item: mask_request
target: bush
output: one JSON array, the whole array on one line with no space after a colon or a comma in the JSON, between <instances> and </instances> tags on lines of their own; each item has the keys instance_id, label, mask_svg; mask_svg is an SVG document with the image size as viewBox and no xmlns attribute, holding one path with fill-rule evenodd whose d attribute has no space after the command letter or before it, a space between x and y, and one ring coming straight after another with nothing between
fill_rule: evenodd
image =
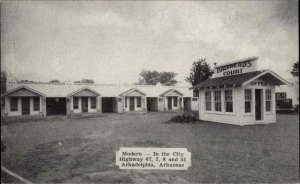
<instances>
[{"instance_id":1,"label":"bush","mask_svg":"<svg viewBox=\"0 0 300 184\"><path fill-rule=\"evenodd\" d=\"M194 123L199 121L197 117L193 116L185 115L179 115L175 116L171 118L171 122L178 123Z\"/></svg>"}]
</instances>

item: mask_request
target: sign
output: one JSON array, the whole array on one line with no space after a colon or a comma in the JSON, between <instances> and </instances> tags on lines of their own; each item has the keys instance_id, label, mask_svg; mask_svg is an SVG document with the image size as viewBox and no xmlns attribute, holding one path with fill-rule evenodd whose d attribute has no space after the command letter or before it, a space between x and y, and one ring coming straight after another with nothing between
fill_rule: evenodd
<instances>
[{"instance_id":1,"label":"sign","mask_svg":"<svg viewBox=\"0 0 300 184\"><path fill-rule=\"evenodd\" d=\"M215 67L214 72L214 77L221 77L235 75L256 71L258 57L252 57L254 58L250 58L238 61L231 63L226 64L218 66Z\"/></svg>"},{"instance_id":2,"label":"sign","mask_svg":"<svg viewBox=\"0 0 300 184\"><path fill-rule=\"evenodd\" d=\"M127 147L123 147L118 151L116 153L116 165L118 165L120 169L140 169L173 170L187 170L191 165L191 153L185 148L145 148L133 147L131 148Z\"/></svg>"}]
</instances>

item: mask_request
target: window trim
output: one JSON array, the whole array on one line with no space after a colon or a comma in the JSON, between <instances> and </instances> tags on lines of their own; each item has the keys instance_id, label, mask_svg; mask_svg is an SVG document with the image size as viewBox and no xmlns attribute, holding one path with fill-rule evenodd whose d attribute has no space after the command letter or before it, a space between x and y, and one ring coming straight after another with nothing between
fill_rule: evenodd
<instances>
[{"instance_id":1,"label":"window trim","mask_svg":"<svg viewBox=\"0 0 300 184\"><path fill-rule=\"evenodd\" d=\"M142 106L142 98L140 97L136 97L136 106L137 108L141 108Z\"/></svg>"},{"instance_id":2,"label":"window trim","mask_svg":"<svg viewBox=\"0 0 300 184\"><path fill-rule=\"evenodd\" d=\"M265 113L272 113L273 111L272 104L274 103L272 97L272 90L270 89L265 89L265 98L264 96L265 100L264 98L265 103L264 101L265 109L264 107ZM270 102L270 109L268 112L267 109L267 102ZM267 99L267 95L270 95L268 97L269 97L271 98L267 100ZM270 93L271 94L268 94L267 93L268 90Z\"/></svg>"},{"instance_id":3,"label":"window trim","mask_svg":"<svg viewBox=\"0 0 300 184\"><path fill-rule=\"evenodd\" d=\"M253 90L250 88L245 88L244 91L244 110L243 108L244 114L248 115L252 115L253 113ZM250 102L250 112L246 112L246 107L245 103L246 105L246 90L249 90L250 92L250 101L247 101L248 102Z\"/></svg>"},{"instance_id":4,"label":"window trim","mask_svg":"<svg viewBox=\"0 0 300 184\"><path fill-rule=\"evenodd\" d=\"M90 108L92 109L96 109L97 107L97 98L95 97L90 97ZM94 104L92 103L92 99L94 99Z\"/></svg>"},{"instance_id":5,"label":"window trim","mask_svg":"<svg viewBox=\"0 0 300 184\"><path fill-rule=\"evenodd\" d=\"M224 112L227 113L234 113L234 102L233 104L234 98L232 97L234 97L233 93L233 89L224 89ZM226 101L226 91L231 91L231 101ZM227 102L231 102L232 104L232 111L227 111Z\"/></svg>"},{"instance_id":6,"label":"window trim","mask_svg":"<svg viewBox=\"0 0 300 184\"><path fill-rule=\"evenodd\" d=\"M40 97L33 97L33 111L40 111ZM37 105L37 104L35 104L36 101L38 102L38 106L34 106ZM35 108L35 107L38 107L38 108ZM35 100L37 100L35 101Z\"/></svg>"},{"instance_id":7,"label":"window trim","mask_svg":"<svg viewBox=\"0 0 300 184\"><path fill-rule=\"evenodd\" d=\"M222 95L222 90L215 90L214 93L213 97L214 99L214 112L219 112L219 113L223 112L223 110L222 105L223 107L222 98L223 100ZM220 95L220 100L217 102L216 97L216 92L221 92L219 93ZM216 103L221 103L220 104L220 110L216 110Z\"/></svg>"},{"instance_id":8,"label":"window trim","mask_svg":"<svg viewBox=\"0 0 300 184\"><path fill-rule=\"evenodd\" d=\"M19 103L18 105L19 101L19 98L17 97L10 97L10 111L13 112L18 112L19 108ZM15 100L16 100L16 108L12 109L12 101Z\"/></svg>"},{"instance_id":9,"label":"window trim","mask_svg":"<svg viewBox=\"0 0 300 184\"><path fill-rule=\"evenodd\" d=\"M210 90L208 91L204 91L204 95L205 105L205 111L210 112L214 111L213 110L212 103L213 105L212 98L212 91ZM210 104L210 110L207 110L207 102L206 93L209 92L210 96L210 102L209 100Z\"/></svg>"},{"instance_id":10,"label":"window trim","mask_svg":"<svg viewBox=\"0 0 300 184\"><path fill-rule=\"evenodd\" d=\"M73 96L73 109L77 109L75 110L79 109L79 97L75 96ZM76 107L74 101L75 103L75 101L75 97L77 100L77 105Z\"/></svg>"}]
</instances>

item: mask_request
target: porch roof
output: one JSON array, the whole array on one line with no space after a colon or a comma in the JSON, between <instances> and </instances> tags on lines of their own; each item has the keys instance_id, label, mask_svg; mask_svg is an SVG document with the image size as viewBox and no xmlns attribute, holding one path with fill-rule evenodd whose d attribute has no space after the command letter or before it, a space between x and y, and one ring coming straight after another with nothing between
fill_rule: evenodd
<instances>
[{"instance_id":1,"label":"porch roof","mask_svg":"<svg viewBox=\"0 0 300 184\"><path fill-rule=\"evenodd\" d=\"M223 86L235 87L248 84L254 80L257 79L261 79L266 81L274 85L289 85L289 83L279 76L273 72L269 70L260 70L262 71L258 71L241 74L228 76L222 77L212 78L204 81L192 87L191 89L201 89L215 87L225 87Z\"/></svg>"}]
</instances>

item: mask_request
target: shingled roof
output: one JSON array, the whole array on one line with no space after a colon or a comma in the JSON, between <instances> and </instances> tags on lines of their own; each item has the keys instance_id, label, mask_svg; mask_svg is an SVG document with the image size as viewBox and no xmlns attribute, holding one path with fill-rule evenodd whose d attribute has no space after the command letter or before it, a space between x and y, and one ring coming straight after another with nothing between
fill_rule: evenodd
<instances>
[{"instance_id":1,"label":"shingled roof","mask_svg":"<svg viewBox=\"0 0 300 184\"><path fill-rule=\"evenodd\" d=\"M192 87L192 89L206 88L213 87L232 86L239 86L247 83L248 85L248 81L252 79L254 80L258 77L264 80L268 80L270 83L274 83L274 85L277 85L288 84L286 81L273 72L268 70L261 70L263 71L258 71L241 74L228 76L222 77L212 78L204 81Z\"/></svg>"}]
</instances>

